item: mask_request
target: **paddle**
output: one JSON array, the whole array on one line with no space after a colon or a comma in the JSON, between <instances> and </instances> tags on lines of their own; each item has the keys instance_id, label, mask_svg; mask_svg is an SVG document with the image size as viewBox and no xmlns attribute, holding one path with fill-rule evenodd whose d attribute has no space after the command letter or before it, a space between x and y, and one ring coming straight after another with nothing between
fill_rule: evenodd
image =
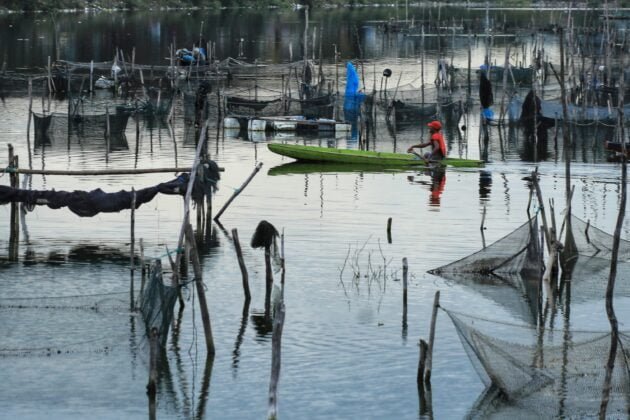
<instances>
[{"instance_id":1,"label":"paddle","mask_svg":"<svg viewBox=\"0 0 630 420\"><path fill-rule=\"evenodd\" d=\"M412 150L410 153L417 156L424 161L425 165L430 166L432 165L430 164L436 164L439 162L436 160L430 160L426 158L420 154Z\"/></svg>"}]
</instances>

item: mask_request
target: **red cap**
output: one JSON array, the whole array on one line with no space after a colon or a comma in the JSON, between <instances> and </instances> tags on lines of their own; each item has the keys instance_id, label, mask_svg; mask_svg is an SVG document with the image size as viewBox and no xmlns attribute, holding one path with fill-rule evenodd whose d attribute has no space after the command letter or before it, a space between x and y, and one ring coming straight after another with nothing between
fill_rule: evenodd
<instances>
[{"instance_id":1,"label":"red cap","mask_svg":"<svg viewBox=\"0 0 630 420\"><path fill-rule=\"evenodd\" d=\"M428 127L431 128L432 128L437 131L441 130L442 126L442 125L439 121L435 120L427 124Z\"/></svg>"}]
</instances>

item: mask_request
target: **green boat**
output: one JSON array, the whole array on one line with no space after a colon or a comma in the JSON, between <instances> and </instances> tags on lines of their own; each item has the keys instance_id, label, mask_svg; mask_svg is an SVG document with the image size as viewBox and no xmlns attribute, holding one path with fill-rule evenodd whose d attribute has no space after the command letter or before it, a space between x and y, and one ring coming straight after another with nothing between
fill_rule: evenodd
<instances>
[{"instance_id":1,"label":"green boat","mask_svg":"<svg viewBox=\"0 0 630 420\"><path fill-rule=\"evenodd\" d=\"M394 173L407 171L408 167L386 167L375 165L356 164L348 163L326 162L292 161L292 162L273 167L268 170L267 174L271 176L282 175L312 174L317 173L326 174L349 173L355 172L358 173L381 173L385 172Z\"/></svg>"},{"instance_id":2,"label":"green boat","mask_svg":"<svg viewBox=\"0 0 630 420\"><path fill-rule=\"evenodd\" d=\"M461 167L479 167L484 166L484 162L480 160L476 160L453 158L447 158L437 161L426 161L415 154L408 154L368 151L341 149L311 146L274 143L268 143L268 149L273 152L278 154L296 159L299 161L343 163L361 165L373 165L383 167L432 166L438 165L442 166Z\"/></svg>"}]
</instances>

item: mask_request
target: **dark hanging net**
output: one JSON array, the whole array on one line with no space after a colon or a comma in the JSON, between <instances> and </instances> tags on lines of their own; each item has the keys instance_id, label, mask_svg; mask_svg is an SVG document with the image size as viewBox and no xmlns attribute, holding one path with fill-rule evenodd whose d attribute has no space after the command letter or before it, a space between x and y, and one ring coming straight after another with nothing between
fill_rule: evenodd
<instances>
[{"instance_id":1,"label":"dark hanging net","mask_svg":"<svg viewBox=\"0 0 630 420\"><path fill-rule=\"evenodd\" d=\"M99 188L91 191L76 191L68 192L64 191L46 190L41 191L12 188L7 186L0 186L0 205L12 202L21 202L30 207L37 205L46 205L54 210L66 206L74 213L82 217L91 217L102 212L118 212L122 210L131 208L133 196L135 192L135 209L150 201L159 193L171 195L177 194L182 196L186 193L189 177L188 173L184 173L172 181L141 189L134 192L123 190L111 193L106 193ZM199 193L202 194L204 190L200 189Z\"/></svg>"},{"instance_id":2,"label":"dark hanging net","mask_svg":"<svg viewBox=\"0 0 630 420\"><path fill-rule=\"evenodd\" d=\"M167 339L169 327L173 319L174 306L178 296L177 289L169 285L164 284L162 273L162 269L160 260L155 260L151 265L149 272L149 280L145 290L142 291L140 302L140 309L145 323L147 336L149 336L153 328L157 329L161 343L164 347Z\"/></svg>"},{"instance_id":3,"label":"dark hanging net","mask_svg":"<svg viewBox=\"0 0 630 420\"><path fill-rule=\"evenodd\" d=\"M610 332L569 331L564 332L547 330L521 325L497 322L445 310L453 322L462 343L473 365L486 386L501 391L494 397L500 397L503 404L483 402L481 412L475 413L482 418L489 418L500 404L506 407L508 412L525 413L533 418L587 418L596 417L599 411L611 338ZM620 333L618 350L612 377L610 398L607 411L608 418L626 418L630 409L630 331Z\"/></svg>"}]
</instances>

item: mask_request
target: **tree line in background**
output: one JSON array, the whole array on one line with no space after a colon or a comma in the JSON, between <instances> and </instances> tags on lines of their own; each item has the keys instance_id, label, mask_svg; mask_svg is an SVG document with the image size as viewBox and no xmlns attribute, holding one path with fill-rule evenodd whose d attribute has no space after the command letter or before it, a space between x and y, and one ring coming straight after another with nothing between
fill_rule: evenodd
<instances>
[{"instance_id":1,"label":"tree line in background","mask_svg":"<svg viewBox=\"0 0 630 420\"><path fill-rule=\"evenodd\" d=\"M304 5L315 8L324 6L335 5L386 4L392 4L392 0L31 0L27 1L21 0L0 0L0 10L31 11L43 11L90 8L101 9L144 9L166 7L178 8L183 7L215 8L228 7L286 7L296 4ZM553 4L566 5L567 1L514 0L501 0L497 3L510 5L531 6L543 3L547 5ZM602 7L602 3L592 0L584 0L577 5ZM621 0L616 2L618 7L625 7L630 6L630 0ZM467 2L465 0L445 0L443 4ZM409 4L417 4L422 0L410 0ZM486 3L482 0L473 0L469 3ZM404 0L398 0L399 7L404 5Z\"/></svg>"}]
</instances>

